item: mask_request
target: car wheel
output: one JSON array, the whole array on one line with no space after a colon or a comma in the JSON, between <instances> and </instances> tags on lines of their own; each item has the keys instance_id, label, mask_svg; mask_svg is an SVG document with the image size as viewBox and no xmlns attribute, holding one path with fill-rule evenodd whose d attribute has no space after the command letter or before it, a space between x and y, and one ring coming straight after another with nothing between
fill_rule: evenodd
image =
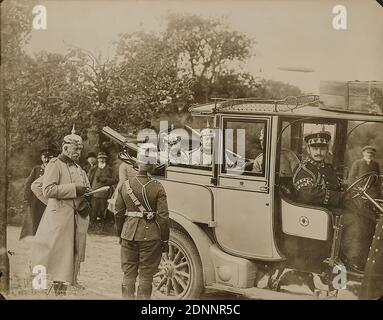
<instances>
[{"instance_id":1,"label":"car wheel","mask_svg":"<svg viewBox=\"0 0 383 320\"><path fill-rule=\"evenodd\" d=\"M162 255L161 262L159 266L159 272L154 276L153 283L153 295L159 299L187 299L198 298L202 292L204 287L203 282L202 264L197 250L192 240L185 234L175 229L170 230L169 249L168 253Z\"/></svg>"}]
</instances>

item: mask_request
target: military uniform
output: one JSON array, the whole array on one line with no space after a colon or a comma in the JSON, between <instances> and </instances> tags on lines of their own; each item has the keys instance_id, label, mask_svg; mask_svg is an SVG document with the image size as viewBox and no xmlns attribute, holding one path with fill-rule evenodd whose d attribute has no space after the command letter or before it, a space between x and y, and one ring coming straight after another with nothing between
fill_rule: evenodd
<instances>
[{"instance_id":1,"label":"military uniform","mask_svg":"<svg viewBox=\"0 0 383 320\"><path fill-rule=\"evenodd\" d=\"M45 167L44 165L40 165L33 168L25 183L24 195L24 199L28 204L28 209L24 217L23 224L20 235L20 239L21 239L27 236L33 236L35 235L45 209L46 205L37 198L33 193L31 189L31 186L33 182L44 174Z\"/></svg>"},{"instance_id":2,"label":"military uniform","mask_svg":"<svg viewBox=\"0 0 383 320\"><path fill-rule=\"evenodd\" d=\"M294 186L298 193L297 201L313 205L330 207L335 208L339 208L342 204L342 193L341 184L337 177L332 165L322 162L317 162L310 158L305 158L298 166L293 176L293 180Z\"/></svg>"},{"instance_id":3,"label":"military uniform","mask_svg":"<svg viewBox=\"0 0 383 320\"><path fill-rule=\"evenodd\" d=\"M32 170L25 183L24 194L24 201L28 203L28 207L25 213L22 229L20 235L20 239L21 239L27 236L34 236L40 223L43 214L46 207L46 203L42 202L39 198L35 196L31 189L33 182L43 176L47 162L53 155L54 151L49 149L41 150L41 159L43 162L41 165L35 166Z\"/></svg>"},{"instance_id":4,"label":"military uniform","mask_svg":"<svg viewBox=\"0 0 383 320\"><path fill-rule=\"evenodd\" d=\"M297 201L305 204L325 207L331 209L333 213L341 214L343 227L341 242L341 257L348 267L354 271L362 271L367 258L369 244L368 237L371 221L364 216L358 213L358 209L352 200L344 198L345 194L342 191L342 186L336 175L336 173L331 164L326 163L323 161L318 162L309 157L301 162L296 169L293 178L293 183L297 193ZM327 145L331 137L330 133L322 133L316 134L311 134L305 139L308 143L323 145Z\"/></svg>"},{"instance_id":5,"label":"military uniform","mask_svg":"<svg viewBox=\"0 0 383 320\"><path fill-rule=\"evenodd\" d=\"M119 187L115 207L117 212L115 218L118 235L121 237L121 263L124 274L122 289L123 296L127 298L134 298L136 278L139 274L139 285L137 295L138 299L149 299L152 291L152 283L154 274L158 271L158 267L161 260L162 250L167 251L166 247L169 236L169 218L167 200L165 191L160 182L145 175L138 175L131 177ZM140 204L149 214L154 213L154 217L149 220L141 216ZM131 191L138 201L133 201L129 194Z\"/></svg>"}]
</instances>

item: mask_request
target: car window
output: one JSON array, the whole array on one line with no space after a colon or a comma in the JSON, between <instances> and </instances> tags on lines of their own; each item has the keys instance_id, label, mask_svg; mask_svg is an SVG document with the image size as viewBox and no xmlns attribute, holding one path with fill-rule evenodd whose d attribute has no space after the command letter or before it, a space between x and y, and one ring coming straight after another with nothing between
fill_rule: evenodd
<instances>
[{"instance_id":1,"label":"car window","mask_svg":"<svg viewBox=\"0 0 383 320\"><path fill-rule=\"evenodd\" d=\"M265 155L267 155L267 138L268 134L267 129L267 121L262 119L250 120L224 119L224 126L223 141L224 149L222 172L224 173L242 175L265 176Z\"/></svg>"},{"instance_id":2,"label":"car window","mask_svg":"<svg viewBox=\"0 0 383 320\"><path fill-rule=\"evenodd\" d=\"M215 131L212 129L213 125L213 117L195 117L184 123L182 128L172 130L167 139L163 139L164 143L160 147L163 157L168 157L169 165L176 166L198 168L206 170L211 170L213 161L213 147Z\"/></svg>"}]
</instances>

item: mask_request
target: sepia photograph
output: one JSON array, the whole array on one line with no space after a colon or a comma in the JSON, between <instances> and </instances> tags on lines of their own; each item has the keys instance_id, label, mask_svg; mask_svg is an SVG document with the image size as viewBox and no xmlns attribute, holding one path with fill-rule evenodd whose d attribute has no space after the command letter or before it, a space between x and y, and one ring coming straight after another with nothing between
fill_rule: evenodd
<instances>
[{"instance_id":1,"label":"sepia photograph","mask_svg":"<svg viewBox=\"0 0 383 320\"><path fill-rule=\"evenodd\" d=\"M131 300L168 301L169 307L158 309L149 303L140 311L140 315L180 316L169 301L195 300L200 304L181 311L187 315L239 315L241 311L225 301L266 300L383 300L383 2L374 0L179 0L111 0L6 0L1 2L0 215L0 298L6 300Z\"/></svg>"}]
</instances>

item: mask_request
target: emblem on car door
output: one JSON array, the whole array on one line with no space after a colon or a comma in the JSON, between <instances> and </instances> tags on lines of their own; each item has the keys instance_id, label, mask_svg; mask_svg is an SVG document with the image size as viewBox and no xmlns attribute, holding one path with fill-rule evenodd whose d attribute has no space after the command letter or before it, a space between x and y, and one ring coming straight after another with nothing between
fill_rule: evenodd
<instances>
[{"instance_id":1,"label":"emblem on car door","mask_svg":"<svg viewBox=\"0 0 383 320\"><path fill-rule=\"evenodd\" d=\"M300 224L305 227L309 225L309 219L307 217L303 216L302 215L299 219Z\"/></svg>"}]
</instances>

